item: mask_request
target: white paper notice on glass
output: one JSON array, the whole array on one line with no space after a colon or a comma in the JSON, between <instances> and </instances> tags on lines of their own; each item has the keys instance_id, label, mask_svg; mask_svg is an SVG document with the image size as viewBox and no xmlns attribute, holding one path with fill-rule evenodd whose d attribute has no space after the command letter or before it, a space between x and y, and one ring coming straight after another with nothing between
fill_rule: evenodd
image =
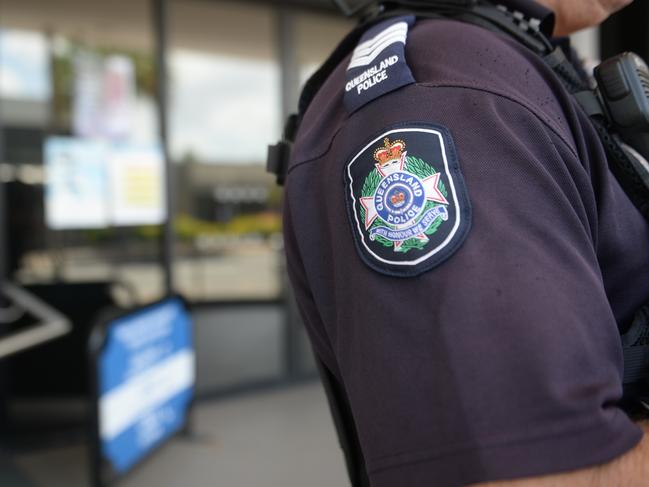
<instances>
[{"instance_id":1,"label":"white paper notice on glass","mask_svg":"<svg viewBox=\"0 0 649 487\"><path fill-rule=\"evenodd\" d=\"M105 228L110 224L110 215L108 203L108 178L106 161L107 147L104 142L68 137L48 137L44 146L46 180L45 197L45 207L46 223L49 228L57 230L70 229Z\"/></svg>"},{"instance_id":2,"label":"white paper notice on glass","mask_svg":"<svg viewBox=\"0 0 649 487\"><path fill-rule=\"evenodd\" d=\"M114 226L151 225L163 223L166 217L166 208L164 195L165 177L162 151L159 145L125 144L114 144L110 152L108 164L110 176L111 203L111 221Z\"/></svg>"},{"instance_id":3,"label":"white paper notice on glass","mask_svg":"<svg viewBox=\"0 0 649 487\"><path fill-rule=\"evenodd\" d=\"M99 137L103 135L104 87L104 63L101 57L88 51L81 51L74 56L74 78L72 104L72 123L73 133L80 137Z\"/></svg>"},{"instance_id":4,"label":"white paper notice on glass","mask_svg":"<svg viewBox=\"0 0 649 487\"><path fill-rule=\"evenodd\" d=\"M128 138L132 131L133 120L135 112L136 91L135 66L132 60L128 56L114 55L106 59L104 67L103 134L111 140L123 140Z\"/></svg>"},{"instance_id":5,"label":"white paper notice on glass","mask_svg":"<svg viewBox=\"0 0 649 487\"><path fill-rule=\"evenodd\" d=\"M72 104L72 123L74 134L79 136L105 138L115 141L128 139L133 130L133 122L136 111L136 91L135 66L133 60L124 55L114 55L104 58L90 51L80 51L74 58L74 84Z\"/></svg>"}]
</instances>

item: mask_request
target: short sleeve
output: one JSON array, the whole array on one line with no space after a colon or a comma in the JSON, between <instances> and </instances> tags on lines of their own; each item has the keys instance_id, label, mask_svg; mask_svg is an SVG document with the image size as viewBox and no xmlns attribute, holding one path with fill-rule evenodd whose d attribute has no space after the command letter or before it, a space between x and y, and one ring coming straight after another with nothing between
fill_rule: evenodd
<instances>
[{"instance_id":1,"label":"short sleeve","mask_svg":"<svg viewBox=\"0 0 649 487\"><path fill-rule=\"evenodd\" d=\"M597 255L598 213L589 162L579 157L574 143L526 105L498 94L470 88L413 86L369 107L348 121L324 156L295 165L289 175L286 206L291 215L286 228L290 270L307 327L348 392L373 487L451 487L492 480L532 476L578 469L608 461L635 446L641 432L616 405L621 396L622 357L617 326L606 295ZM346 205L344 169L363 142L394 122L433 123L446 127L454 145L472 208L470 232L452 255L413 278L387 275L367 265L356 245ZM389 115L389 107L400 107L399 116Z\"/></svg>"}]
</instances>

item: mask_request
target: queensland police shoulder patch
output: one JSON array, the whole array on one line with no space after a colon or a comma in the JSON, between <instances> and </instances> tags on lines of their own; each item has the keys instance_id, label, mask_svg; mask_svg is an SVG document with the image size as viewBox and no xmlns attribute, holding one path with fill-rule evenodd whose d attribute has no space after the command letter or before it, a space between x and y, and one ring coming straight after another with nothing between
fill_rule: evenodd
<instances>
[{"instance_id":1,"label":"queensland police shoulder patch","mask_svg":"<svg viewBox=\"0 0 649 487\"><path fill-rule=\"evenodd\" d=\"M444 127L423 123L411 123L392 127L374 138L355 154L345 168L348 212L357 248L364 262L372 268L385 274L404 277L415 276L440 264L457 250L465 239L471 225L471 207L451 137Z\"/></svg>"}]
</instances>

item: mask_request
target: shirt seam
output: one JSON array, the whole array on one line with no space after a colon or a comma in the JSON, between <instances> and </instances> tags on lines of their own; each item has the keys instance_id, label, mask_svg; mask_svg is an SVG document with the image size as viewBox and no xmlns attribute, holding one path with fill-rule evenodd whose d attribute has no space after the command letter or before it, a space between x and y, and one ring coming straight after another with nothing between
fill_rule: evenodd
<instances>
[{"instance_id":1,"label":"shirt seam","mask_svg":"<svg viewBox=\"0 0 649 487\"><path fill-rule=\"evenodd\" d=\"M556 136L576 159L579 159L577 152L561 133L550 122L539 115L534 111L533 107L511 95L497 90L465 84L460 84L444 83L438 84L424 82L414 84L423 88L454 88L472 90L490 94L507 100L518 105L534 116L538 120ZM295 163L288 169L287 174L288 175L300 166L314 162L327 154L331 149L334 140L338 135L342 129L342 124L332 136L325 150L318 154L309 158Z\"/></svg>"},{"instance_id":2,"label":"shirt seam","mask_svg":"<svg viewBox=\"0 0 649 487\"><path fill-rule=\"evenodd\" d=\"M314 162L326 155L331 149L334 140L338 135L342 129L342 124L336 130L332 136L327 146L323 151L316 155L304 160L297 162L290 166L287 172L287 175L294 171L297 168L301 166L309 163Z\"/></svg>"},{"instance_id":3,"label":"shirt seam","mask_svg":"<svg viewBox=\"0 0 649 487\"><path fill-rule=\"evenodd\" d=\"M597 425L599 418L595 418L586 426L561 432L556 434L545 436L538 436L530 438L522 438L510 441L495 441L490 443L469 445L458 447L445 451L436 451L432 449L427 449L413 450L374 458L368 462L368 471L374 473L401 466L420 463L455 456L467 451L497 449L517 446L518 445L536 443L542 443L555 438L559 438L567 436L584 434L588 432L601 430L601 425ZM395 460L395 462L389 465L379 466L373 468L369 467L373 463L384 463L389 460ZM614 423L621 411L617 408L614 413L615 415L610 421ZM412 456L417 458L408 459L406 458L402 461L397 460L398 458Z\"/></svg>"},{"instance_id":4,"label":"shirt seam","mask_svg":"<svg viewBox=\"0 0 649 487\"><path fill-rule=\"evenodd\" d=\"M482 87L468 84L458 83L438 83L422 82L417 85L427 88L455 88L471 90L488 93L512 102L520 106L530 113L542 123L558 137L575 158L580 159L576 150L571 144L551 122L538 114L532 105L527 103L508 93L490 88Z\"/></svg>"}]
</instances>

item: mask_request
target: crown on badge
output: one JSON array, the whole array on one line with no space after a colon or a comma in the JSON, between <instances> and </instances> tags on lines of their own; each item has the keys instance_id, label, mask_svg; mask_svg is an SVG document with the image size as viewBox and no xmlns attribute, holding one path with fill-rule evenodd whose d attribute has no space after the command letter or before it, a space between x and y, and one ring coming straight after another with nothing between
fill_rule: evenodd
<instances>
[{"instance_id":1,"label":"crown on badge","mask_svg":"<svg viewBox=\"0 0 649 487\"><path fill-rule=\"evenodd\" d=\"M379 148L375 150L374 155L374 159L382 166L386 165L392 161L401 159L403 151L405 148L405 143L401 140L397 140L391 143L388 138L384 138L384 147Z\"/></svg>"}]
</instances>

